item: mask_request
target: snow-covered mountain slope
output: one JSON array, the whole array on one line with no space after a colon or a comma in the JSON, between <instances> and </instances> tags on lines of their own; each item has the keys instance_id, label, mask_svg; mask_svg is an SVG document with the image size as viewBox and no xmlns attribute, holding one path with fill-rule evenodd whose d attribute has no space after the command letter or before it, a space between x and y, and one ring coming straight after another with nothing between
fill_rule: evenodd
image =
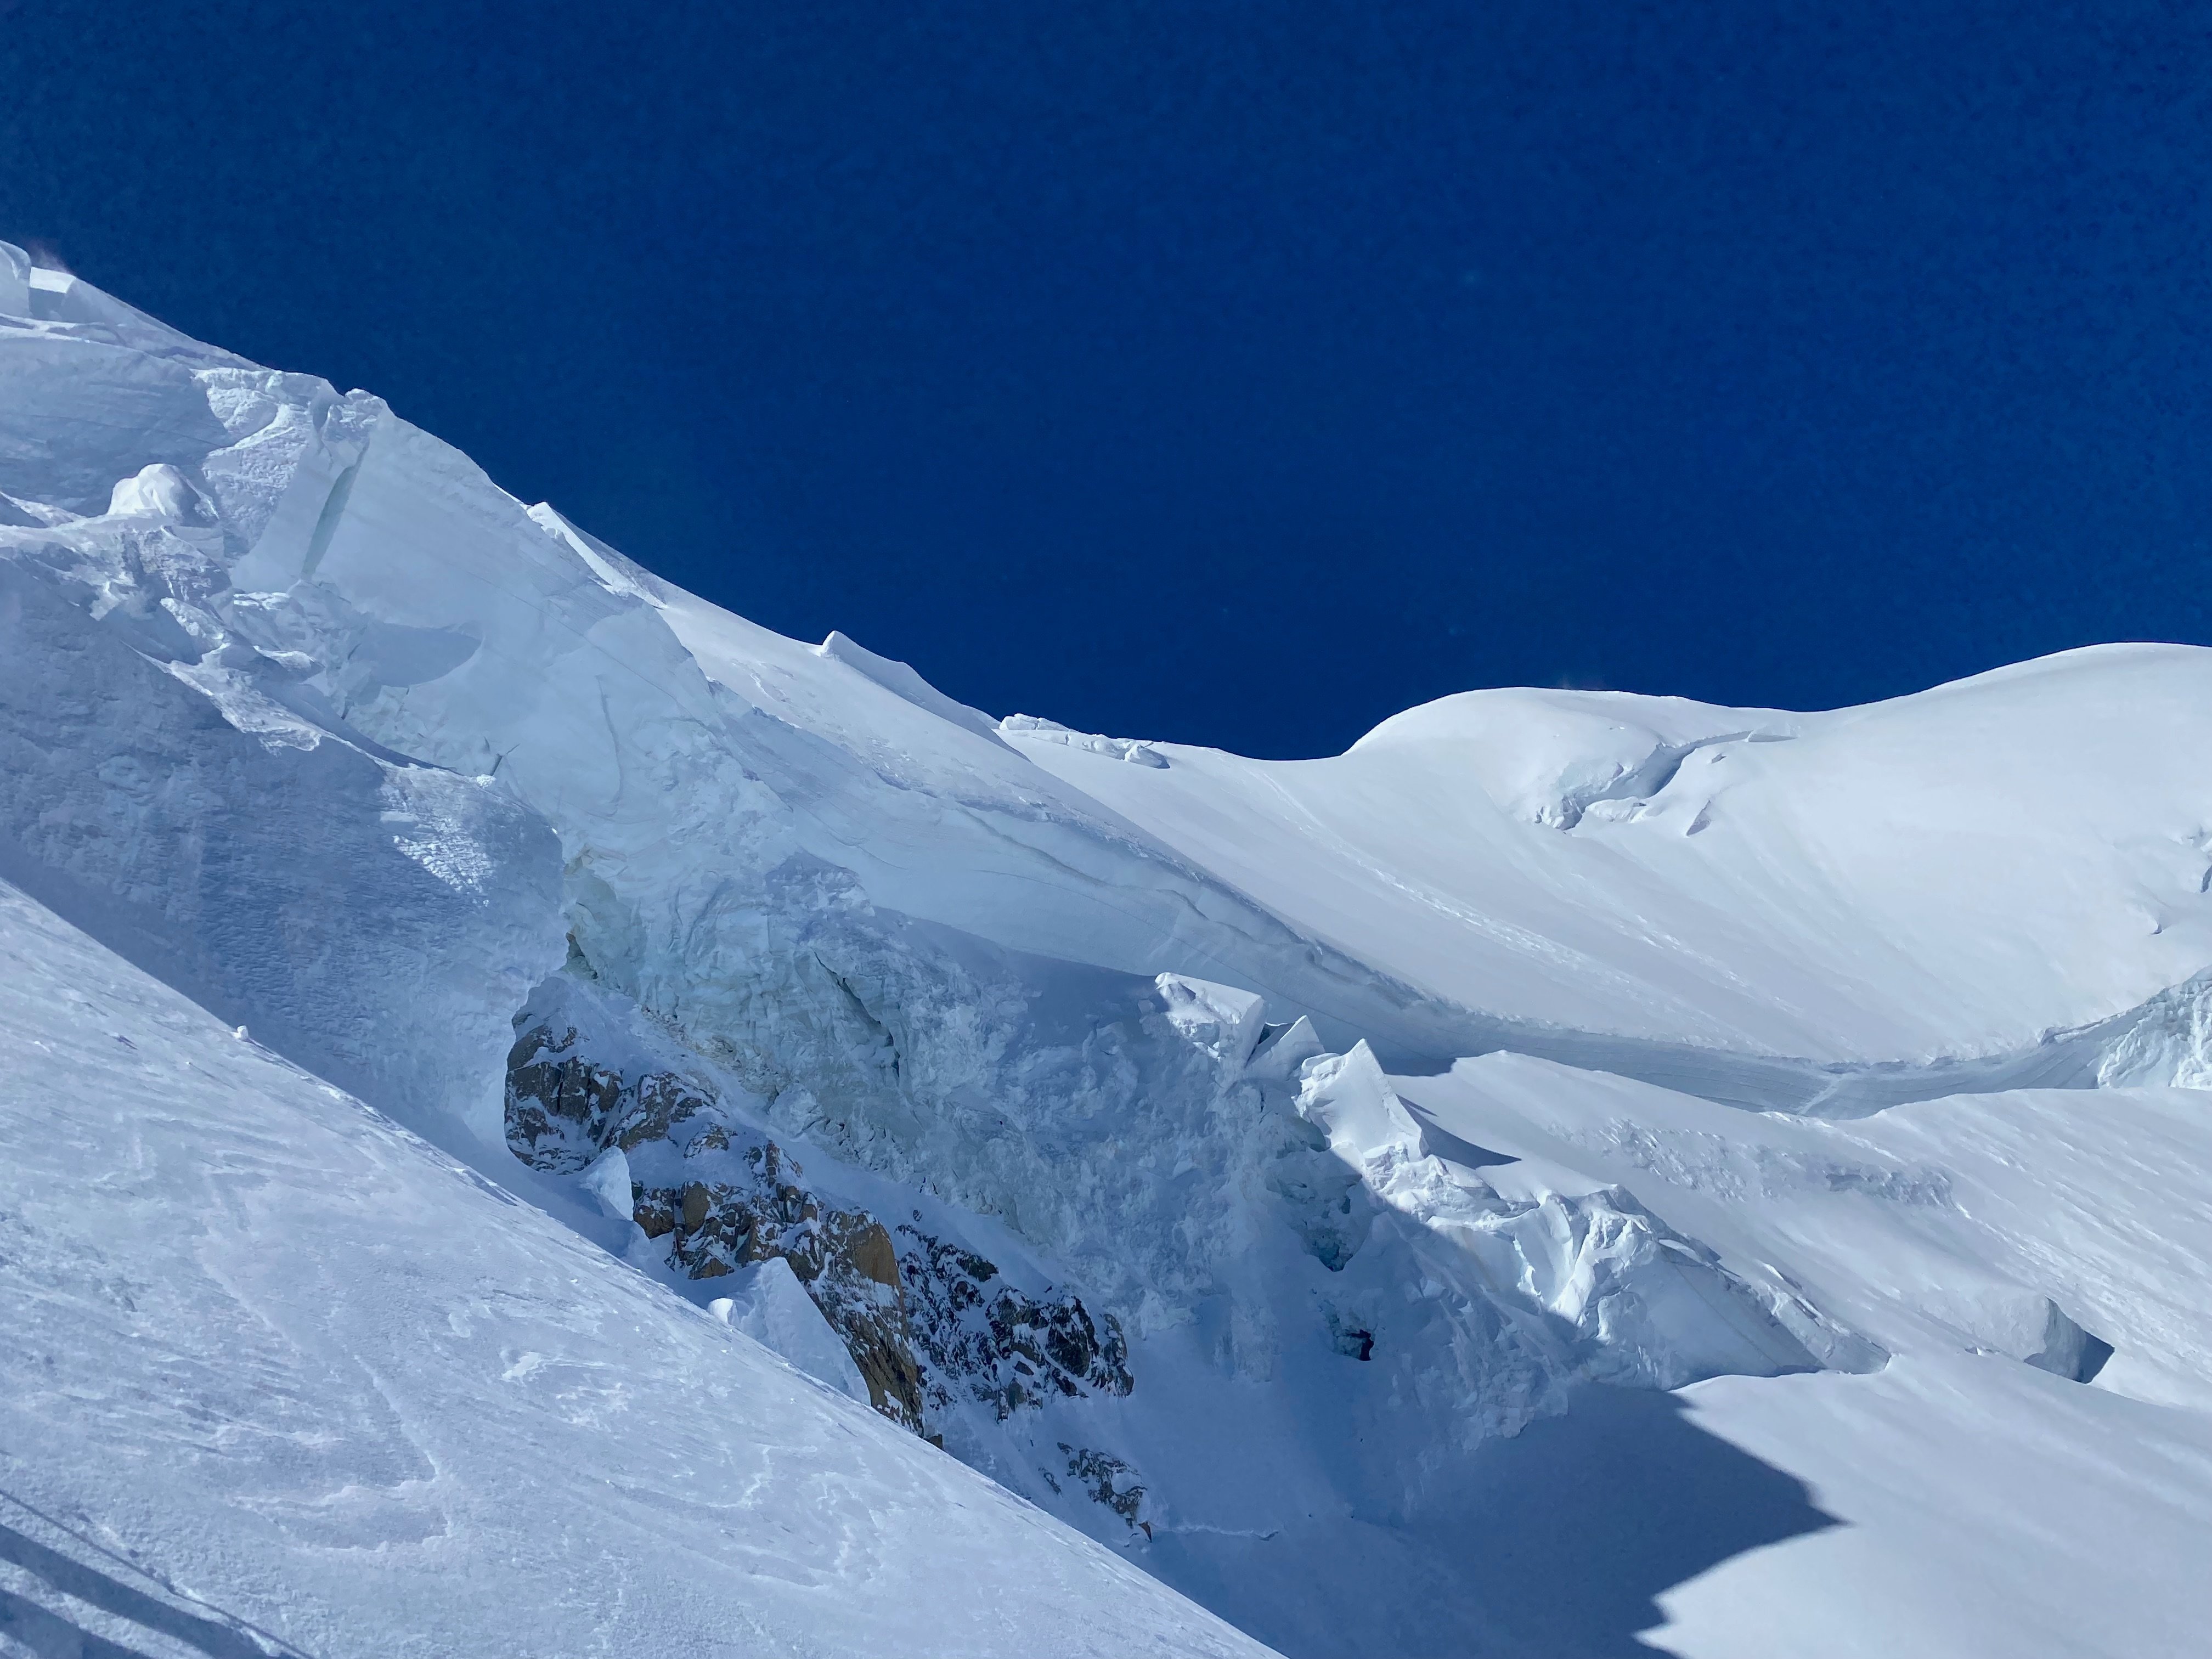
<instances>
[{"instance_id":1,"label":"snow-covered mountain slope","mask_svg":"<svg viewBox=\"0 0 2212 1659\"><path fill-rule=\"evenodd\" d=\"M0 1349L0 1639L32 1653L404 1655L641 1653L1243 1654L1261 1651L1131 1567L879 1418L825 1389L346 1096L281 1060L9 889L0 886L0 1110L9 1155L0 1170L8 1339Z\"/></svg>"},{"instance_id":2,"label":"snow-covered mountain slope","mask_svg":"<svg viewBox=\"0 0 2212 1659\"><path fill-rule=\"evenodd\" d=\"M1577 1194L1599 1183L1626 1194L1747 1273L1786 1285L1893 1356L1879 1370L1701 1382L1681 1395L1699 1429L1807 1483L1826 1521L1662 1595L1665 1647L1697 1654L2186 1654L2200 1650L2209 1602L2203 1565L2212 1520L2212 1225L2207 1184L2208 1096L2196 1089L2016 1091L1911 1103L1846 1125L1754 1115L1624 1080L1502 1054L1460 1064L1448 1077L1394 1080L1425 1123L1497 1160L1474 1177L1529 1196Z\"/></svg>"},{"instance_id":3,"label":"snow-covered mountain slope","mask_svg":"<svg viewBox=\"0 0 2212 1659\"><path fill-rule=\"evenodd\" d=\"M2129 1010L2212 962L2212 781L2176 763L2212 745L2212 653L2186 647L2126 646L2078 651L1869 708L1808 716L1598 692L1486 691L1465 694L1394 717L1336 759L1274 763L1162 744L1160 769L1121 766L1093 750L1012 735L1031 757L1307 933L1462 1006L1546 1024L1831 1061L1923 1060L2006 1053Z\"/></svg>"},{"instance_id":4,"label":"snow-covered mountain slope","mask_svg":"<svg viewBox=\"0 0 2212 1659\"><path fill-rule=\"evenodd\" d=\"M254 1295L323 1297L359 1255L394 1277L372 1304L420 1320L520 1296L569 1260L625 1352L742 1357L711 1398L663 1367L623 1395L623 1426L579 1406L557 1432L487 1387L465 1347L410 1348L416 1420L496 1416L516 1460L471 1464L466 1490L581 1507L617 1479L636 1529L576 1528L615 1566L526 1596L547 1650L632 1650L624 1617L781 1571L711 1507L747 1467L845 1493L883 1457L1010 1646L1201 1652L1226 1639L1194 1607L1115 1586L1102 1543L1288 1654L1575 1654L1785 1652L2159 1653L2212 1620L2212 1596L2177 1565L2209 1542L2197 1210L2212 1146L2196 1110L2212 1077L2212 802L2195 763L2212 719L2212 653L2141 646L2073 653L1870 708L1807 716L1589 692L1475 692L1397 717L1335 760L1274 764L979 713L841 635L803 647L666 586L544 505L527 508L372 396L245 364L9 254L0 270L0 874L38 903L18 924L129 959L115 1006L199 1009L266 1044L326 1121L335 1085L442 1149L435 1203L385 1164L349 1208L258 1169L267 1211L239 1210L235 1116L184 1117L145 1078L215 1062L160 1021L93 1109L174 1126L160 1200L289 1247L255 1258ZM842 1601L836 1528L793 1526L788 1555L838 1610L773 1628L800 1650L988 1650L975 1626L899 1626L896 1569L855 1568ZM86 1473L72 1525L115 1532L172 1577L201 1574L210 1489L136 1498ZM249 1589L325 1544L273 1498L205 1591L305 1642ZM404 1598L421 1559L337 1553L285 1619ZM344 1387L281 1382L225 1396L241 1444L278 1443L292 1407L371 1424ZM927 1439L1097 1541L985 1517ZM775 1455L794 1421L757 1343L819 1380L789 1395L859 1437ZM56 1346L151 1400L177 1392L156 1349ZM468 1285L372 1241L380 1206L472 1264ZM657 1413L687 1449L663 1486L631 1473ZM126 1190L84 1170L66 1211L92 1228ZM5 1097L75 1123L27 1066ZM61 1503L81 1455L58 1439L40 1501ZM51 1044L36 1008L0 994L0 1021ZM179 1299L234 1307L243 1267ZM360 1313L345 1353L398 1340Z\"/></svg>"}]
</instances>

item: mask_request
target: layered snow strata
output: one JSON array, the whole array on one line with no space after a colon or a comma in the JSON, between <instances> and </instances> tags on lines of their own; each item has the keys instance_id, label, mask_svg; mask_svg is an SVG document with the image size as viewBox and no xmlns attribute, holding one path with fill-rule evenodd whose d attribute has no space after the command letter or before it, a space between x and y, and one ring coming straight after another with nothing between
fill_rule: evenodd
<instances>
[{"instance_id":1,"label":"layered snow strata","mask_svg":"<svg viewBox=\"0 0 2212 1659\"><path fill-rule=\"evenodd\" d=\"M0 528L0 610L8 624L0 672L0 872L296 1062L418 1123L447 1122L493 1147L500 1139L500 1073L485 1058L518 1000L560 953L558 842L541 819L482 781L395 756L295 695L289 667L246 646L215 614L225 588L222 532L202 511L174 470L155 464L116 486L118 510L50 526Z\"/></svg>"},{"instance_id":2,"label":"layered snow strata","mask_svg":"<svg viewBox=\"0 0 2212 1659\"><path fill-rule=\"evenodd\" d=\"M2203 1206L2180 1194L2206 1157L2191 1127L2205 1097L2197 1091L2018 1091L1911 1103L1844 1125L1752 1115L1621 1079L1573 1071L1517 1055L1462 1062L1448 1077L1395 1080L1444 1132L1483 1140L1503 1167L1481 1169L1485 1179L1535 1189L1606 1182L1699 1241L1749 1283L1817 1304L1885 1352L1974 1352L2004 1355L2057 1375L2161 1401L2208 1401L2212 1355L2176 1302L2212 1270L2189 1217Z\"/></svg>"},{"instance_id":3,"label":"layered snow strata","mask_svg":"<svg viewBox=\"0 0 2212 1659\"><path fill-rule=\"evenodd\" d=\"M1358 1172L1360 1192L1376 1212L1370 1233L1388 1227L1403 1239L1434 1294L1490 1301L1498 1316L1475 1328L1493 1342L1454 1344L1469 1400L1493 1396L1490 1372L1511 1349L1524 1348L1559 1376L1668 1389L1723 1373L1764 1376L1816 1368L1820 1363L1764 1300L1706 1249L1660 1221L1618 1186L1579 1181L1530 1192L1525 1171L1477 1171L1430 1154L1418 1124L1364 1044L1348 1054L1316 1060L1304 1067L1298 1111L1328 1135L1332 1152ZM1352 1259L1336 1307L1346 1310L1364 1301L1379 1308L1355 1326L1363 1358L1406 1351L1392 1328L1404 1318L1390 1307L1389 1291L1405 1280L1406 1264L1394 1260L1380 1285ZM1810 1310L1784 1301L1797 1323L1814 1322Z\"/></svg>"}]
</instances>

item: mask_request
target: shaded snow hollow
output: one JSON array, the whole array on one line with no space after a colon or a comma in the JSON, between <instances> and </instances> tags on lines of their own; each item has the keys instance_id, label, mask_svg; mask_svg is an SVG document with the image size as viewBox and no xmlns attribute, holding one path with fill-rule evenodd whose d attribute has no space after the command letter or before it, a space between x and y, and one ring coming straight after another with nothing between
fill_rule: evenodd
<instances>
[{"instance_id":1,"label":"shaded snow hollow","mask_svg":"<svg viewBox=\"0 0 2212 1659\"><path fill-rule=\"evenodd\" d=\"M0 246L0 1270L15 1316L0 1376L0 1638L39 1653L774 1652L1632 1655L2185 1653L2212 1620L2212 1358L2203 1344L2212 1035L2212 652L2145 645L2072 653L1875 707L1810 715L1590 692L1477 691L1398 715L1338 758L1274 763L975 711L842 635L804 647L668 586L545 505L526 508L373 397L245 363Z\"/></svg>"}]
</instances>

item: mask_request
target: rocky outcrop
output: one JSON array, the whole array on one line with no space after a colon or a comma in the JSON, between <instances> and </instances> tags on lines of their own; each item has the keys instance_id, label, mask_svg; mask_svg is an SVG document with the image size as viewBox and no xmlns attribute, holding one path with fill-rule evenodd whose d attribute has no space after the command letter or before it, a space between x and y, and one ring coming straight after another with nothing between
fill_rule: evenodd
<instances>
[{"instance_id":1,"label":"rocky outcrop","mask_svg":"<svg viewBox=\"0 0 2212 1659\"><path fill-rule=\"evenodd\" d=\"M802 1170L775 1142L764 1139L738 1146L726 1127L717 1125L690 1142L684 1156L712 1165L718 1176L665 1187L635 1186L634 1218L649 1237L669 1239L670 1262L695 1279L713 1279L755 1262L781 1256L847 1345L876 1409L919 1433L924 1431L921 1374L914 1352L905 1297L890 1234L866 1211L830 1207L801 1182Z\"/></svg>"},{"instance_id":2,"label":"rocky outcrop","mask_svg":"<svg viewBox=\"0 0 2212 1659\"><path fill-rule=\"evenodd\" d=\"M927 1397L937 1410L950 1407L957 1389L994 1408L1000 1421L1056 1394L1072 1397L1097 1392L1126 1396L1133 1388L1122 1331L1112 1315L1104 1316L1103 1333L1079 1298L1069 1293L1031 1297L1005 1281L991 1261L906 1223L896 1229L902 1242L900 1255L915 1338L928 1364Z\"/></svg>"},{"instance_id":3,"label":"rocky outcrop","mask_svg":"<svg viewBox=\"0 0 2212 1659\"><path fill-rule=\"evenodd\" d=\"M520 1160L551 1172L579 1172L611 1147L636 1157L630 1215L649 1239L665 1240L669 1266L691 1279L710 1279L770 1258L782 1258L848 1348L877 1410L918 1433L924 1432L922 1376L915 1352L897 1255L887 1229L866 1210L830 1205L805 1182L802 1170L776 1143L730 1118L710 1096L670 1072L647 1072L632 1078L587 1054L589 1043L576 1028L538 1024L523 1033L510 1052L506 1111L507 1143ZM655 1179L673 1168L685 1179Z\"/></svg>"},{"instance_id":4,"label":"rocky outcrop","mask_svg":"<svg viewBox=\"0 0 2212 1659\"><path fill-rule=\"evenodd\" d=\"M610 1127L618 1119L624 1104L622 1077L574 1052L580 1034L572 1027L556 1036L550 1027L538 1026L521 1036L508 1054L505 1126L507 1143L517 1158L532 1166L562 1174L582 1170L605 1147Z\"/></svg>"},{"instance_id":5,"label":"rocky outcrop","mask_svg":"<svg viewBox=\"0 0 2212 1659\"><path fill-rule=\"evenodd\" d=\"M1146 1488L1129 1479L1133 1472L1125 1461L1095 1449L1076 1447L1062 1441L1057 1448L1066 1458L1066 1475L1097 1503L1118 1514L1132 1528L1141 1530L1148 1540L1152 1535L1152 1526L1139 1517ZM1047 1479L1057 1491L1060 1483L1048 1474Z\"/></svg>"},{"instance_id":6,"label":"rocky outcrop","mask_svg":"<svg viewBox=\"0 0 2212 1659\"><path fill-rule=\"evenodd\" d=\"M675 1126L710 1108L711 1100L670 1073L647 1073L630 1085L618 1071L584 1056L580 1033L572 1025L556 1034L550 1025L536 1025L520 1037L508 1054L505 1133L509 1147L523 1163L562 1174L581 1170L611 1146L628 1152L650 1141L667 1139Z\"/></svg>"}]
</instances>

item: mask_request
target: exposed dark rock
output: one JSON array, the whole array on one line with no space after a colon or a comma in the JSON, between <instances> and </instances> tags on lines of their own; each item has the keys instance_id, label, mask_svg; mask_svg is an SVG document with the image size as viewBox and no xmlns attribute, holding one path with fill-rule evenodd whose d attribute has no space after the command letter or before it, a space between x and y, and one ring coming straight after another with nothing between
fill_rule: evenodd
<instances>
[{"instance_id":1,"label":"exposed dark rock","mask_svg":"<svg viewBox=\"0 0 2212 1659\"><path fill-rule=\"evenodd\" d=\"M804 1183L802 1170L775 1142L716 1121L692 1137L682 1155L699 1161L702 1178L677 1186L633 1185L633 1218L650 1239L668 1239L670 1263L695 1279L709 1279L772 1257L782 1256L849 1350L878 1412L922 1433L922 1376L913 1349L896 1251L885 1228L866 1212L829 1207ZM630 1153L651 1142L669 1140L674 1127L714 1109L714 1103L670 1073L651 1073L632 1082L574 1054L579 1033L540 1026L524 1035L511 1053L506 1114L507 1141L518 1158L541 1169L563 1172L580 1170L611 1146Z\"/></svg>"},{"instance_id":2,"label":"exposed dark rock","mask_svg":"<svg viewBox=\"0 0 2212 1659\"><path fill-rule=\"evenodd\" d=\"M550 1027L539 1026L520 1036L508 1056L505 1120L507 1141L517 1158L537 1168L563 1173L582 1170L604 1148L611 1124L623 1110L623 1091L621 1076L572 1054L580 1035L573 1026L556 1036Z\"/></svg>"},{"instance_id":3,"label":"exposed dark rock","mask_svg":"<svg viewBox=\"0 0 2212 1659\"><path fill-rule=\"evenodd\" d=\"M694 1181L680 1188L635 1188L635 1217L650 1237L672 1236L669 1261L694 1279L708 1279L773 1257L782 1257L847 1345L878 1410L917 1432L922 1431L922 1381L912 1347L906 1304L889 1235L866 1212L826 1207L799 1179L802 1171L775 1143L763 1139L738 1154L750 1179ZM693 1150L733 1151L719 1129L693 1142Z\"/></svg>"},{"instance_id":4,"label":"exposed dark rock","mask_svg":"<svg viewBox=\"0 0 2212 1659\"><path fill-rule=\"evenodd\" d=\"M671 1073L650 1073L630 1085L620 1073L578 1054L580 1034L572 1026L556 1035L550 1025L539 1025L521 1035L509 1053L506 1099L506 1137L514 1156L534 1167L563 1174L582 1169L611 1146L629 1152L648 1140L667 1138L672 1127L712 1103Z\"/></svg>"},{"instance_id":5,"label":"exposed dark rock","mask_svg":"<svg viewBox=\"0 0 2212 1659\"><path fill-rule=\"evenodd\" d=\"M706 1108L710 1103L669 1073L650 1073L637 1081L631 1106L617 1120L608 1142L627 1152L649 1141L666 1139L673 1127Z\"/></svg>"},{"instance_id":6,"label":"exposed dark rock","mask_svg":"<svg viewBox=\"0 0 2212 1659\"><path fill-rule=\"evenodd\" d=\"M1079 1299L1070 1293L1041 1298L1026 1296L1002 1280L993 1261L903 1223L899 1264L908 1291L911 1328L929 1370L927 1398L939 1410L952 1405L958 1389L994 1407L1001 1420L1055 1394L1072 1397L1096 1392L1127 1395L1133 1387L1122 1332L1111 1315L1104 1316L1103 1333Z\"/></svg>"},{"instance_id":7,"label":"exposed dark rock","mask_svg":"<svg viewBox=\"0 0 2212 1659\"><path fill-rule=\"evenodd\" d=\"M1119 1514L1133 1528L1142 1529L1149 1539L1151 1527L1138 1517L1146 1488L1126 1479L1133 1472L1126 1462L1097 1450L1072 1447L1068 1443L1059 1443L1059 1449L1067 1457L1066 1470L1096 1501Z\"/></svg>"},{"instance_id":8,"label":"exposed dark rock","mask_svg":"<svg viewBox=\"0 0 2212 1659\"><path fill-rule=\"evenodd\" d=\"M676 1144L679 1126L692 1125L680 1156L700 1174L678 1184L633 1184L633 1218L649 1238L665 1241L670 1265L694 1279L708 1279L781 1255L848 1346L878 1411L922 1433L926 1407L945 1410L963 1397L991 1406L1001 1420L1054 1397L1129 1394L1133 1385L1123 1334L1110 1314L1097 1321L1073 1293L1030 1296L1007 1284L991 1261L904 1224L896 1239L869 1212L825 1204L780 1146L720 1114L714 1101L668 1072L629 1078L585 1057L579 1031L541 1024L521 1036L510 1054L506 1120L508 1145L521 1160L562 1174L581 1170L611 1146L629 1154L653 1143Z\"/></svg>"}]
</instances>

